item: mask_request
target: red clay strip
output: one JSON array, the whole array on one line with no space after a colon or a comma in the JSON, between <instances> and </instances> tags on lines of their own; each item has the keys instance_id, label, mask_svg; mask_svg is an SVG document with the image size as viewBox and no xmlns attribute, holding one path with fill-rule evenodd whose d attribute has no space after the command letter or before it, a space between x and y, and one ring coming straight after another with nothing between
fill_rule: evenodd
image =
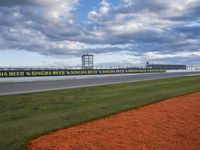
<instances>
[{"instance_id":1,"label":"red clay strip","mask_svg":"<svg viewBox=\"0 0 200 150\"><path fill-rule=\"evenodd\" d=\"M47 135L42 136L30 142L28 149L31 150L97 150L153 150L200 150L200 92L196 93L169 99L161 102L118 114L94 121L86 123L81 125L60 130Z\"/></svg>"}]
</instances>

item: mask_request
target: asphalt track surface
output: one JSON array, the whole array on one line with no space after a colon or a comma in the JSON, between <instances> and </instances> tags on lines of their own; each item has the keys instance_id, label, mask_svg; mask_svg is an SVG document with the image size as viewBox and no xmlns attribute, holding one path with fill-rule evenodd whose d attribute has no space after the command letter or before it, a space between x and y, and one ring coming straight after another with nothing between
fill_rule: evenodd
<instances>
[{"instance_id":1,"label":"asphalt track surface","mask_svg":"<svg viewBox=\"0 0 200 150\"><path fill-rule=\"evenodd\" d=\"M184 76L189 76L199 74L200 76L200 71L196 71L194 72L183 72L153 73L144 73L130 74L110 75L104 75L90 76L83 78L71 78L67 79L67 76L65 79L59 80L50 80L42 81L22 82L14 82L0 83L0 95L13 95L27 93L39 92L46 91L64 89L93 86L102 85L132 82L140 81L157 79Z\"/></svg>"}]
</instances>

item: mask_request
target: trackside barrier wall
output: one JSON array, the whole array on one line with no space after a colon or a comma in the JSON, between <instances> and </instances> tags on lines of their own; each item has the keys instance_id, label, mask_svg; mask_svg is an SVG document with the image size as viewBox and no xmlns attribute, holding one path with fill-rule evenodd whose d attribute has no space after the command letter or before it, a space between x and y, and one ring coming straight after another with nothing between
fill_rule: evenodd
<instances>
[{"instance_id":1,"label":"trackside barrier wall","mask_svg":"<svg viewBox=\"0 0 200 150\"><path fill-rule=\"evenodd\" d=\"M0 78L3 77L29 77L46 76L64 76L81 75L93 75L110 74L119 74L136 73L151 73L162 72L166 72L166 70L160 69L147 69L141 68L143 69L137 69L128 68L124 69L92 69L88 70L78 69L67 69L43 70L20 70L4 71L0 71Z\"/></svg>"}]
</instances>

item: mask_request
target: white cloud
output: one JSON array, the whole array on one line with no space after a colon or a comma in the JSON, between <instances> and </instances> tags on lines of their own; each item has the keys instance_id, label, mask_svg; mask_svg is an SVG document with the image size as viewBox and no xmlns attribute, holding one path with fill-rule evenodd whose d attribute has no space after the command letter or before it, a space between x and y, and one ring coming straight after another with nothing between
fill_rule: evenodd
<instances>
[{"instance_id":1,"label":"white cloud","mask_svg":"<svg viewBox=\"0 0 200 150\"><path fill-rule=\"evenodd\" d=\"M108 15L110 8L110 4L105 0L104 0L101 2L101 6L99 10L100 16Z\"/></svg>"},{"instance_id":2,"label":"white cloud","mask_svg":"<svg viewBox=\"0 0 200 150\"><path fill-rule=\"evenodd\" d=\"M52 23L58 24L61 23L71 23L68 21L72 21L72 12L77 4L78 2L78 0L36 0L38 4L40 4L43 8L44 12L43 13L45 18Z\"/></svg>"},{"instance_id":3,"label":"white cloud","mask_svg":"<svg viewBox=\"0 0 200 150\"><path fill-rule=\"evenodd\" d=\"M100 4L101 5L98 11L98 12L94 10L90 11L88 14L88 18L93 21L98 21L98 18L105 17L103 16L109 15L109 11L111 10L111 6L110 5L106 0L102 0Z\"/></svg>"},{"instance_id":4,"label":"white cloud","mask_svg":"<svg viewBox=\"0 0 200 150\"><path fill-rule=\"evenodd\" d=\"M134 56L134 54L130 54L130 53L126 51L123 51L114 53L111 52L107 52L99 54L96 56L95 57L95 64L98 66L120 66L124 65L122 66L137 65L141 65L143 63L143 59L139 56Z\"/></svg>"},{"instance_id":5,"label":"white cloud","mask_svg":"<svg viewBox=\"0 0 200 150\"><path fill-rule=\"evenodd\" d=\"M189 57L194 56L199 57L200 55L200 51L192 51L194 52L186 51L181 51L183 52L179 52L164 54L165 53L155 52L147 52L142 55L147 59L152 59L150 60L155 59L170 58L185 57Z\"/></svg>"}]
</instances>

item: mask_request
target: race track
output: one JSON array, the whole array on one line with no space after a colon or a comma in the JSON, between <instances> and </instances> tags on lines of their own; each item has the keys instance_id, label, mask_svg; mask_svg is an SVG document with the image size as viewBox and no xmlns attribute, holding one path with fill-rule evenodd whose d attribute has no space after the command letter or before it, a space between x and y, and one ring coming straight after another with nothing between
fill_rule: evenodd
<instances>
[{"instance_id":1,"label":"race track","mask_svg":"<svg viewBox=\"0 0 200 150\"><path fill-rule=\"evenodd\" d=\"M50 80L35 81L23 80L18 80L10 82L1 82L0 85L0 95L12 95L17 94L28 93L46 91L64 89L73 88L84 87L102 85L120 83L133 82L147 80L157 79L175 77L192 75L199 74L200 76L200 71L194 71L192 72L177 72L157 73L142 73L132 74L104 75L88 76L80 77L82 76L76 77L66 77L54 80L53 81L52 76Z\"/></svg>"}]
</instances>

